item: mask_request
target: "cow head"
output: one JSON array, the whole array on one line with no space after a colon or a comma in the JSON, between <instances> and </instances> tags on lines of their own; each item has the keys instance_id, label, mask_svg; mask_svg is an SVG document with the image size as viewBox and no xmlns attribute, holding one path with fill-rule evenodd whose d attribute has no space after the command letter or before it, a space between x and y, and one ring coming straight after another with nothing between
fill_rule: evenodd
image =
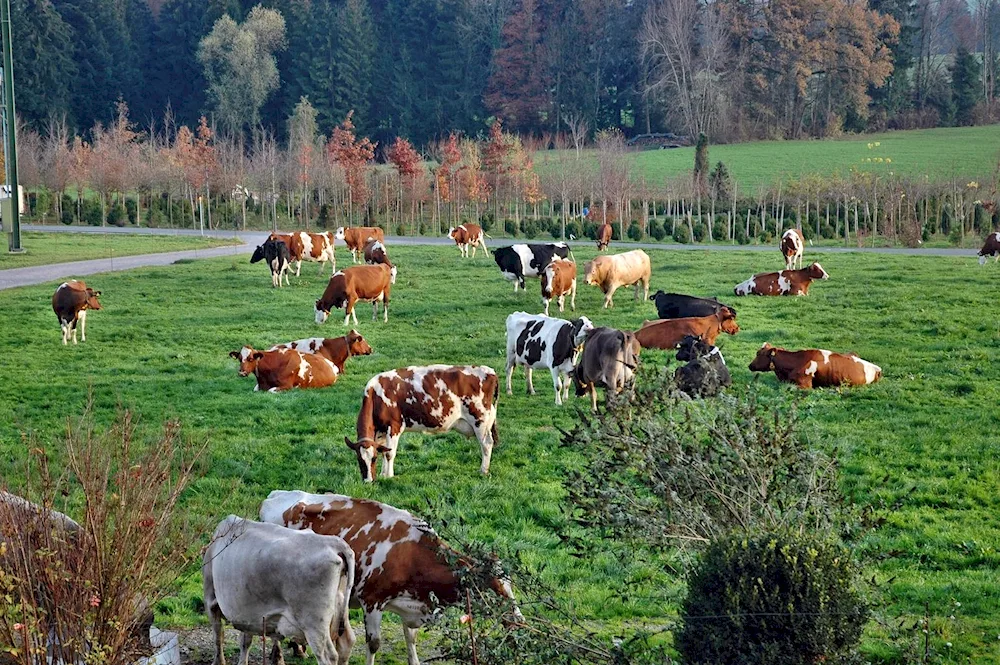
<instances>
[{"instance_id":1,"label":"cow head","mask_svg":"<svg viewBox=\"0 0 1000 665\"><path fill-rule=\"evenodd\" d=\"M245 377L255 372L258 362L264 355L262 351L257 351L249 346L244 346L239 351L230 351L229 356L240 361L238 372L240 377Z\"/></svg>"},{"instance_id":2,"label":"cow head","mask_svg":"<svg viewBox=\"0 0 1000 665\"><path fill-rule=\"evenodd\" d=\"M456 239L456 237L458 229L455 227L450 227L447 233L447 237L454 240Z\"/></svg>"},{"instance_id":3,"label":"cow head","mask_svg":"<svg viewBox=\"0 0 1000 665\"><path fill-rule=\"evenodd\" d=\"M394 265L390 265L390 284L395 284L397 275L397 267Z\"/></svg>"},{"instance_id":4,"label":"cow head","mask_svg":"<svg viewBox=\"0 0 1000 665\"><path fill-rule=\"evenodd\" d=\"M335 240L345 241L345 227L341 226L337 228L334 237Z\"/></svg>"},{"instance_id":5,"label":"cow head","mask_svg":"<svg viewBox=\"0 0 1000 665\"><path fill-rule=\"evenodd\" d=\"M722 331L730 335L734 335L738 333L740 329L736 321L736 316L734 312L727 307L722 307L718 314L720 318L721 324L720 326Z\"/></svg>"},{"instance_id":6,"label":"cow head","mask_svg":"<svg viewBox=\"0 0 1000 665\"><path fill-rule=\"evenodd\" d=\"M373 351L372 347L369 344L357 331L351 330L345 337L348 349L350 355L370 355Z\"/></svg>"},{"instance_id":7,"label":"cow head","mask_svg":"<svg viewBox=\"0 0 1000 665\"><path fill-rule=\"evenodd\" d=\"M265 258L264 251L264 245L260 245L256 247L256 248L251 257L250 262L251 264L259 262Z\"/></svg>"},{"instance_id":8,"label":"cow head","mask_svg":"<svg viewBox=\"0 0 1000 665\"><path fill-rule=\"evenodd\" d=\"M603 270L597 261L589 261L584 265L585 279L585 283L589 285L593 285L600 286L603 282Z\"/></svg>"},{"instance_id":9,"label":"cow head","mask_svg":"<svg viewBox=\"0 0 1000 665\"><path fill-rule=\"evenodd\" d=\"M700 336L690 335L686 335L678 344L676 358L679 361L687 362L695 360L700 357L707 355L711 349L711 345L707 344Z\"/></svg>"},{"instance_id":10,"label":"cow head","mask_svg":"<svg viewBox=\"0 0 1000 665\"><path fill-rule=\"evenodd\" d=\"M662 290L658 290L652 295L650 295L648 299L655 302L657 298L665 294Z\"/></svg>"},{"instance_id":11,"label":"cow head","mask_svg":"<svg viewBox=\"0 0 1000 665\"><path fill-rule=\"evenodd\" d=\"M314 307L315 311L315 321L317 324L321 324L325 323L330 313L330 309L328 305L321 300L317 300Z\"/></svg>"},{"instance_id":12,"label":"cow head","mask_svg":"<svg viewBox=\"0 0 1000 665\"><path fill-rule=\"evenodd\" d=\"M102 310L102 308L98 299L101 294L101 292L88 287L86 290L87 298L84 309Z\"/></svg>"},{"instance_id":13,"label":"cow head","mask_svg":"<svg viewBox=\"0 0 1000 665\"><path fill-rule=\"evenodd\" d=\"M376 463L379 454L391 451L387 446L378 444L373 440L367 437L359 439L357 442L353 442L347 437L345 437L345 442L348 447L356 453L360 471L363 482L373 482L376 478Z\"/></svg>"},{"instance_id":14,"label":"cow head","mask_svg":"<svg viewBox=\"0 0 1000 665\"><path fill-rule=\"evenodd\" d=\"M980 266L985 265L987 261L987 255L982 253L982 251L981 250L978 261Z\"/></svg>"},{"instance_id":15,"label":"cow head","mask_svg":"<svg viewBox=\"0 0 1000 665\"><path fill-rule=\"evenodd\" d=\"M586 340L588 332L594 329L592 322L587 317L583 316L571 322L573 338L575 347L580 347Z\"/></svg>"},{"instance_id":16,"label":"cow head","mask_svg":"<svg viewBox=\"0 0 1000 665\"><path fill-rule=\"evenodd\" d=\"M828 274L819 263L814 262L805 269L807 275L813 279L820 279L824 280L829 278Z\"/></svg>"},{"instance_id":17,"label":"cow head","mask_svg":"<svg viewBox=\"0 0 1000 665\"><path fill-rule=\"evenodd\" d=\"M749 365L749 369L754 372L765 372L770 371L773 367L773 361L775 353L777 349L768 343L764 343L757 353L754 359Z\"/></svg>"}]
</instances>

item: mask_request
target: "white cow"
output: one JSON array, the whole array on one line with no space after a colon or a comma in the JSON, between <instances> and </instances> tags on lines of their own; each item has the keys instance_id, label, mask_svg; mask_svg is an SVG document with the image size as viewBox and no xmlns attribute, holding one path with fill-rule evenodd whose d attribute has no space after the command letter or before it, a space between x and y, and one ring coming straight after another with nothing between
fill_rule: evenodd
<instances>
[{"instance_id":1,"label":"white cow","mask_svg":"<svg viewBox=\"0 0 1000 665\"><path fill-rule=\"evenodd\" d=\"M594 327L588 317L581 317L572 322L541 315L531 315L524 312L515 312L506 318L507 344L507 395L512 393L511 381L515 366L525 366L528 394L535 394L532 379L533 368L547 368L551 371L555 392L555 403L560 406L564 398L568 397L570 383L569 375L573 368L577 353L586 338L586 333Z\"/></svg>"}]
</instances>

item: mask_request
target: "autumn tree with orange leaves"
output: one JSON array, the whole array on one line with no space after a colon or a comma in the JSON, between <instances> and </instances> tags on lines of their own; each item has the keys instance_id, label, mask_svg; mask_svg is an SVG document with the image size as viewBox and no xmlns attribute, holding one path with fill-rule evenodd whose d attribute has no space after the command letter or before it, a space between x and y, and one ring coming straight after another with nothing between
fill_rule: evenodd
<instances>
[{"instance_id":1,"label":"autumn tree with orange leaves","mask_svg":"<svg viewBox=\"0 0 1000 665\"><path fill-rule=\"evenodd\" d=\"M411 224L415 219L415 184L419 175L424 171L420 155L407 140L398 136L387 153L388 160L395 166L398 172L402 187L400 189L401 193L405 190L410 202L410 214Z\"/></svg>"},{"instance_id":2,"label":"autumn tree with orange leaves","mask_svg":"<svg viewBox=\"0 0 1000 665\"><path fill-rule=\"evenodd\" d=\"M355 127L352 121L353 111L351 111L340 125L334 129L326 149L331 160L343 169L348 190L348 213L351 217L356 206L366 206L371 194L367 179L367 166L374 158L376 144L366 137L357 140L355 133Z\"/></svg>"}]
</instances>

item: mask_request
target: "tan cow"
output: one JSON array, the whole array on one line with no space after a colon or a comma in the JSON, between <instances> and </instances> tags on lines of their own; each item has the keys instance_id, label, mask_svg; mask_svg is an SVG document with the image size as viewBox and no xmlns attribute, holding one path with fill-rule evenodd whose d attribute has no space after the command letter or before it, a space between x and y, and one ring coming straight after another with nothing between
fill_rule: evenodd
<instances>
[{"instance_id":1,"label":"tan cow","mask_svg":"<svg viewBox=\"0 0 1000 665\"><path fill-rule=\"evenodd\" d=\"M549 316L549 305L552 299L557 299L560 313L564 311L565 296L570 293L571 301L571 309L575 312L575 299L577 288L576 264L572 261L555 258L546 268L541 277L541 289L545 315Z\"/></svg>"},{"instance_id":2,"label":"tan cow","mask_svg":"<svg viewBox=\"0 0 1000 665\"><path fill-rule=\"evenodd\" d=\"M471 223L467 223L459 226L450 228L447 235L450 239L454 240L460 251L461 257L469 257L469 248L472 247L472 257L474 259L477 248L481 245L485 253L488 254L488 250L485 243L485 234L479 225Z\"/></svg>"},{"instance_id":3,"label":"tan cow","mask_svg":"<svg viewBox=\"0 0 1000 665\"><path fill-rule=\"evenodd\" d=\"M704 339L708 344L713 344L721 331L734 336L740 330L734 313L728 308L723 307L713 315L701 317L692 317L651 321L646 321L640 329L634 332L636 337L643 348L655 348L667 350L675 349L685 336L692 335Z\"/></svg>"},{"instance_id":4,"label":"tan cow","mask_svg":"<svg viewBox=\"0 0 1000 665\"><path fill-rule=\"evenodd\" d=\"M587 284L599 286L605 295L604 308L613 307L613 296L616 290L623 286L635 285L635 301L640 299L640 285L644 293L641 298L648 299L651 274L650 259L646 253L641 250L633 250L622 254L606 256L599 256L585 265L585 280Z\"/></svg>"},{"instance_id":5,"label":"tan cow","mask_svg":"<svg viewBox=\"0 0 1000 665\"><path fill-rule=\"evenodd\" d=\"M842 354L820 349L809 349L797 351L788 351L765 343L759 350L755 358L749 365L750 370L756 372L774 371L779 381L793 383L804 390L819 387L850 385L866 385L878 381L882 375L882 368L853 354Z\"/></svg>"},{"instance_id":6,"label":"tan cow","mask_svg":"<svg viewBox=\"0 0 1000 665\"><path fill-rule=\"evenodd\" d=\"M353 263L359 263L360 262L358 257L362 255L364 247L370 240L377 240L384 243L384 233L380 227L338 227L334 239L344 241L351 253Z\"/></svg>"},{"instance_id":7,"label":"tan cow","mask_svg":"<svg viewBox=\"0 0 1000 665\"><path fill-rule=\"evenodd\" d=\"M384 321L388 322L388 310L391 286L395 281L397 270L395 266L391 267L384 264L355 266L336 273L331 278L322 296L315 304L316 323L320 324L325 322L332 308L345 308L344 326L348 325L352 316L356 325L357 319L354 309L356 302L360 300L371 301L373 305L373 321L377 318L378 303L383 302Z\"/></svg>"}]
</instances>

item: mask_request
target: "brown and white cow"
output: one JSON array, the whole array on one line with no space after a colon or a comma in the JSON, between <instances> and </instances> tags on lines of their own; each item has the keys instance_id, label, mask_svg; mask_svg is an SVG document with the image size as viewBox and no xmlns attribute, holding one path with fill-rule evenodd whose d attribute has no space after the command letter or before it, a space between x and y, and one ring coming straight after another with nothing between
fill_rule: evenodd
<instances>
[{"instance_id":1,"label":"brown and white cow","mask_svg":"<svg viewBox=\"0 0 1000 665\"><path fill-rule=\"evenodd\" d=\"M488 474L492 450L498 439L496 421L499 382L495 370L486 366L461 366L434 365L399 368L376 375L366 384L356 426L357 441L345 437L345 444L356 452L363 482L373 482L376 477L376 462L379 454L385 455L382 465L382 475L387 478L394 477L394 462L401 436L406 430L444 433L453 429L467 436L475 436L480 444L482 459L480 472Z\"/></svg>"},{"instance_id":2,"label":"brown and white cow","mask_svg":"<svg viewBox=\"0 0 1000 665\"><path fill-rule=\"evenodd\" d=\"M995 232L988 235L983 246L978 253L979 257L979 264L984 265L990 256L994 257L996 261L1000 261L1000 232Z\"/></svg>"},{"instance_id":3,"label":"brown and white cow","mask_svg":"<svg viewBox=\"0 0 1000 665\"><path fill-rule=\"evenodd\" d=\"M597 388L600 387L620 393L633 378L641 350L641 345L633 333L600 326L588 331L583 351L572 373L577 395L581 396L590 392L593 412L597 411Z\"/></svg>"},{"instance_id":4,"label":"brown and white cow","mask_svg":"<svg viewBox=\"0 0 1000 665\"><path fill-rule=\"evenodd\" d=\"M613 236L613 229L611 224L605 223L597 228L596 240L598 251L604 251L608 249Z\"/></svg>"},{"instance_id":5,"label":"brown and white cow","mask_svg":"<svg viewBox=\"0 0 1000 665\"><path fill-rule=\"evenodd\" d=\"M571 300L571 309L575 312L575 298L577 290L577 282L576 265L573 261L556 258L546 267L541 276L541 289L545 315L549 316L549 305L552 299L557 299L560 313L564 311L565 296L569 293Z\"/></svg>"},{"instance_id":6,"label":"brown and white cow","mask_svg":"<svg viewBox=\"0 0 1000 665\"><path fill-rule=\"evenodd\" d=\"M360 300L371 301L373 305L373 320L377 319L378 303L383 302L384 321L388 322L388 309L390 298L391 285L395 283L397 268L382 264L355 266L336 273L331 278L322 296L315 304L315 320L318 325L326 321L332 309L345 308L344 326L348 325L353 315L354 324L358 322L354 305Z\"/></svg>"},{"instance_id":7,"label":"brown and white cow","mask_svg":"<svg viewBox=\"0 0 1000 665\"><path fill-rule=\"evenodd\" d=\"M882 375L882 368L853 354L842 354L820 349L809 349L797 351L789 351L764 343L749 366L750 370L756 372L767 372L773 370L779 381L793 383L804 390L819 387L850 385L866 385L878 381Z\"/></svg>"},{"instance_id":8,"label":"brown and white cow","mask_svg":"<svg viewBox=\"0 0 1000 665\"><path fill-rule=\"evenodd\" d=\"M640 299L640 286L643 290L642 299L648 298L649 286L651 274L650 260L647 254L641 250L633 250L618 255L600 256L585 264L585 280L587 284L599 286L605 295L604 308L613 307L613 296L616 290L623 286L635 285L635 301Z\"/></svg>"},{"instance_id":9,"label":"brown and white cow","mask_svg":"<svg viewBox=\"0 0 1000 665\"><path fill-rule=\"evenodd\" d=\"M66 346L71 336L74 345L78 343L76 334L78 323L81 333L81 341L86 341L85 331L87 310L101 310L102 308L98 299L102 292L87 287L83 281L77 280L72 280L63 283L57 288L52 297L52 308L58 319L62 330L62 343Z\"/></svg>"},{"instance_id":10,"label":"brown and white cow","mask_svg":"<svg viewBox=\"0 0 1000 665\"><path fill-rule=\"evenodd\" d=\"M791 228L783 232L780 243L780 249L785 259L785 269L790 270L798 268L801 269L804 249L804 237L801 231L796 228Z\"/></svg>"},{"instance_id":11,"label":"brown and white cow","mask_svg":"<svg viewBox=\"0 0 1000 665\"><path fill-rule=\"evenodd\" d=\"M380 264L384 264L393 267L393 263L389 259L385 245L382 241L373 239L367 242L363 249L363 254L364 262L371 265Z\"/></svg>"},{"instance_id":12,"label":"brown and white cow","mask_svg":"<svg viewBox=\"0 0 1000 665\"><path fill-rule=\"evenodd\" d=\"M447 237L455 241L460 250L461 257L469 257L469 248L472 247L472 258L474 258L477 248L481 245L485 253L489 254L485 242L485 234L479 225L471 223L467 223L456 227L451 227L447 233Z\"/></svg>"},{"instance_id":13,"label":"brown and white cow","mask_svg":"<svg viewBox=\"0 0 1000 665\"><path fill-rule=\"evenodd\" d=\"M372 354L372 348L366 340L355 330L351 330L346 336L334 338L325 338L317 337L303 339L273 346L268 350L275 351L282 349L293 349L302 353L317 354L331 361L337 369L339 373L343 373L343 369L347 359L352 356L361 355L368 355Z\"/></svg>"},{"instance_id":14,"label":"brown and white cow","mask_svg":"<svg viewBox=\"0 0 1000 665\"><path fill-rule=\"evenodd\" d=\"M363 252L364 246L371 240L377 240L384 243L384 231L379 227L339 227L336 232L335 239L344 241L351 253L353 263L360 263L358 258Z\"/></svg>"},{"instance_id":15,"label":"brown and white cow","mask_svg":"<svg viewBox=\"0 0 1000 665\"><path fill-rule=\"evenodd\" d=\"M813 263L806 268L799 270L786 270L770 273L760 273L733 288L736 296L751 295L774 296L801 296L808 295L809 286L813 280L824 280L829 278L828 274L819 263Z\"/></svg>"},{"instance_id":16,"label":"brown and white cow","mask_svg":"<svg viewBox=\"0 0 1000 665\"><path fill-rule=\"evenodd\" d=\"M371 665L380 646L382 614L390 611L401 618L407 650L408 665L420 665L415 643L417 630L433 617L435 609L462 601L461 573L471 564L445 544L427 523L408 512L377 501L334 494L311 494L300 491L274 490L260 506L260 521L342 538L354 552L356 564L351 604L363 610L368 653L366 662ZM510 582L497 567L486 580L495 593L510 601L514 618L519 621L524 619L514 600Z\"/></svg>"},{"instance_id":17,"label":"brown and white cow","mask_svg":"<svg viewBox=\"0 0 1000 665\"><path fill-rule=\"evenodd\" d=\"M675 349L685 336L690 335L702 338L709 344L713 344L721 331L734 336L740 331L735 315L729 308L724 307L710 316L646 321L635 334L643 348L654 348L668 350Z\"/></svg>"},{"instance_id":18,"label":"brown and white cow","mask_svg":"<svg viewBox=\"0 0 1000 665\"><path fill-rule=\"evenodd\" d=\"M296 263L296 277L300 276L301 264L303 260L307 261L318 262L320 271L322 273L324 265L328 260L331 264L331 274L336 271L336 265L334 249L334 240L329 232L318 233L298 232L293 232L288 234L272 233L269 238L283 241L289 249L291 260Z\"/></svg>"},{"instance_id":19,"label":"brown and white cow","mask_svg":"<svg viewBox=\"0 0 1000 665\"><path fill-rule=\"evenodd\" d=\"M312 353L305 353L289 348L265 351L256 350L249 346L244 346L238 351L231 351L229 355L239 361L239 374L242 378L254 373L256 380L254 391L278 392L297 388L320 388L332 385L337 381L340 371L334 363L326 357Z\"/></svg>"}]
</instances>

